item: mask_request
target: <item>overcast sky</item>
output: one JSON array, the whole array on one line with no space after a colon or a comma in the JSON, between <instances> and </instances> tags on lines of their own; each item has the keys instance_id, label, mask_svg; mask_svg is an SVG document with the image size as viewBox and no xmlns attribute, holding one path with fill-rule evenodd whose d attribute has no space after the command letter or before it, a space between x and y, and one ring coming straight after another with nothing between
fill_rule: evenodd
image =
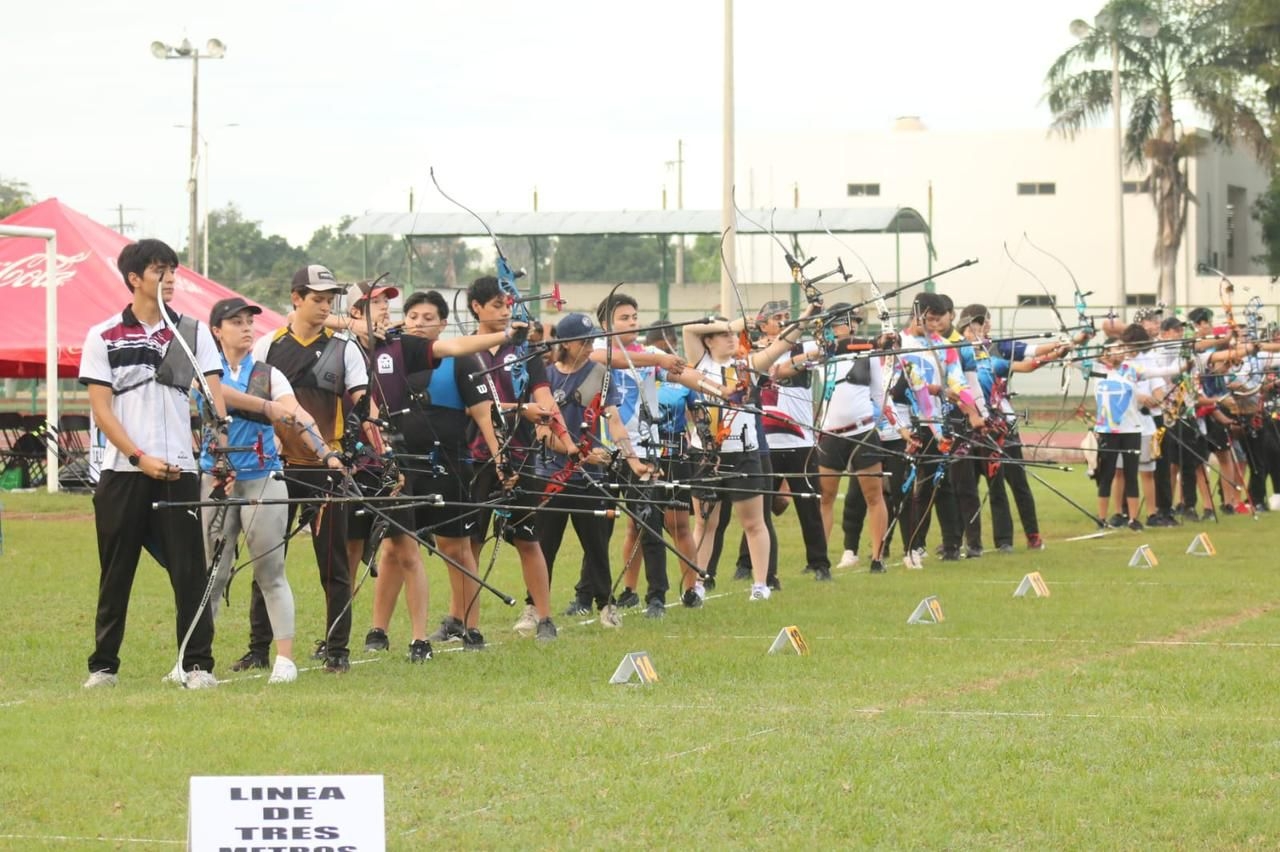
<instances>
[{"instance_id":1,"label":"overcast sky","mask_svg":"<svg viewBox=\"0 0 1280 852\"><path fill-rule=\"evenodd\" d=\"M210 143L210 206L234 201L269 232L302 242L318 227L367 210L407 209L411 187L419 209L449 209L427 180L432 165L446 190L476 209L530 209L536 186L542 210L658 208L665 182L674 207L676 140L685 139L685 207L719 207L723 3L719 0L649 0L643 3L573 0L444 0L339 2L42 0L37 3L6 3L0 19L0 62L5 120L0 124L0 176L25 181L39 198L54 196L98 220L113 223L119 203L137 235L156 235L180 247L186 238L189 131L191 104L191 63L153 59L149 43L220 39L228 46L224 60L200 62L200 125ZM843 131L887 128L896 115L918 115L933 129L1047 128L1042 82L1050 62L1074 42L1066 29L1072 17L1092 18L1101 0L924 0L914 3L875 3L864 0L737 0L735 11L737 133L786 130Z\"/></svg>"}]
</instances>

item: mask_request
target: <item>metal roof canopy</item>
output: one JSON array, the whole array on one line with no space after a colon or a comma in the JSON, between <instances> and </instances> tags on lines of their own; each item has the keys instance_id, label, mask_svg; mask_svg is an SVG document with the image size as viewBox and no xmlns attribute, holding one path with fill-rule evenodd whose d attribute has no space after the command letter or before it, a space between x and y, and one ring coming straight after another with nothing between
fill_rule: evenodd
<instances>
[{"instance_id":1,"label":"metal roof canopy","mask_svg":"<svg viewBox=\"0 0 1280 852\"><path fill-rule=\"evenodd\" d=\"M564 236L597 236L615 234L661 235L719 235L722 231L720 210L647 210L643 211L592 212L586 211L504 213L487 211L479 215L496 235L517 237ZM847 234L923 234L930 243L928 224L918 211L910 207L888 208L755 209L738 216L737 229L739 235L778 233ZM470 237L488 236L479 221L467 212L369 212L355 219L345 230L352 235L389 235L407 237Z\"/></svg>"}]
</instances>

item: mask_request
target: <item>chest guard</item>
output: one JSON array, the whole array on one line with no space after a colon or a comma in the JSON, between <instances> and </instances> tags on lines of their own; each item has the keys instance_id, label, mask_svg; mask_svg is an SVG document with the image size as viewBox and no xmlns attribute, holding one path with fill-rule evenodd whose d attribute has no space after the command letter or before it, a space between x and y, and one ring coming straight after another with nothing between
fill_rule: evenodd
<instances>
[{"instance_id":1,"label":"chest guard","mask_svg":"<svg viewBox=\"0 0 1280 852\"><path fill-rule=\"evenodd\" d=\"M180 343L175 340L171 340L161 361L155 372L155 381L160 384L176 388L188 392L196 376L195 366L187 356ZM193 354L196 350L196 336L198 324L194 318L182 315L177 322L177 332L187 344Z\"/></svg>"}]
</instances>

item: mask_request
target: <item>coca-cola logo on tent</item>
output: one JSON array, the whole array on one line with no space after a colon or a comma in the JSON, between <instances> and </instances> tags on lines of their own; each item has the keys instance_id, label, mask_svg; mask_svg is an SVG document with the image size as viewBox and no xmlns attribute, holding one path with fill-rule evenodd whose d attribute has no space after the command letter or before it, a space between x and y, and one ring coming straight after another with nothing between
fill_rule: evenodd
<instances>
[{"instance_id":1,"label":"coca-cola logo on tent","mask_svg":"<svg viewBox=\"0 0 1280 852\"><path fill-rule=\"evenodd\" d=\"M0 267L0 287L11 287L15 288L44 286L46 273L45 253L34 253L28 256ZM57 254L55 274L59 287L75 276L77 265L89 258L91 252L85 251L73 256Z\"/></svg>"}]
</instances>

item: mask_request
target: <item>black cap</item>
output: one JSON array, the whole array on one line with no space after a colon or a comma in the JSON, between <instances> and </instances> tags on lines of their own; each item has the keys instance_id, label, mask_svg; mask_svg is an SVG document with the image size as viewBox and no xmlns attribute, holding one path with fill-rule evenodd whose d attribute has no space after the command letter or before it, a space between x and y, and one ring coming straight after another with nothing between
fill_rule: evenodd
<instances>
[{"instance_id":1,"label":"black cap","mask_svg":"<svg viewBox=\"0 0 1280 852\"><path fill-rule=\"evenodd\" d=\"M247 302L244 298L237 296L221 300L212 306L209 322L210 327L218 327L227 318L243 311L247 311L254 315L262 314L262 308Z\"/></svg>"}]
</instances>

